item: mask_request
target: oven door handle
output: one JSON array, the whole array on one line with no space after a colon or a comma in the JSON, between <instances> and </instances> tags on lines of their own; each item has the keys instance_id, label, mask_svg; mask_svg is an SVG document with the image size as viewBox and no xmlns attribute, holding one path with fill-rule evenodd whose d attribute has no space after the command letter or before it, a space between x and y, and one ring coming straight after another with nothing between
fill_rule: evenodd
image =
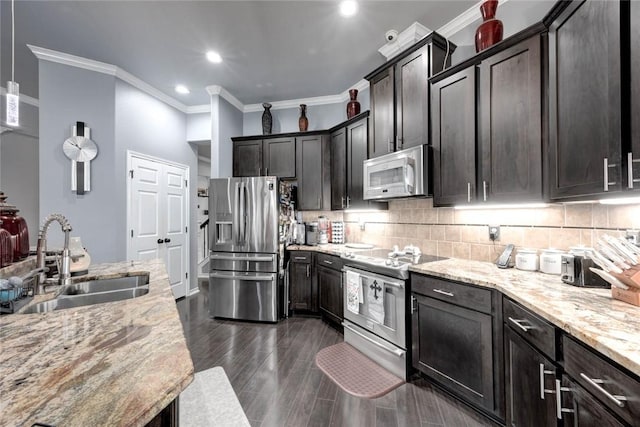
<instances>
[{"instance_id":1,"label":"oven door handle","mask_svg":"<svg viewBox=\"0 0 640 427\"><path fill-rule=\"evenodd\" d=\"M342 326L347 329L364 339L381 348L397 356L397 357L401 357L405 354L402 350L396 349L391 349L365 335L351 327L347 324L343 322Z\"/></svg>"}]
</instances>

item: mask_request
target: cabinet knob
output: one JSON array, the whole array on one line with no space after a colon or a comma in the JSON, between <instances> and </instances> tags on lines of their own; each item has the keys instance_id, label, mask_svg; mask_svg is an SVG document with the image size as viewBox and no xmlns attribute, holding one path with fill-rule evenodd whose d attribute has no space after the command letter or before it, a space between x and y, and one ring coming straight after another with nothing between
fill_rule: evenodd
<instances>
[{"instance_id":1,"label":"cabinet knob","mask_svg":"<svg viewBox=\"0 0 640 427\"><path fill-rule=\"evenodd\" d=\"M164 239L164 243L168 243L172 241L170 240L172 239L166 238Z\"/></svg>"},{"instance_id":2,"label":"cabinet knob","mask_svg":"<svg viewBox=\"0 0 640 427\"><path fill-rule=\"evenodd\" d=\"M164 240L163 239L159 239L158 238L157 243L160 244L164 243Z\"/></svg>"}]
</instances>

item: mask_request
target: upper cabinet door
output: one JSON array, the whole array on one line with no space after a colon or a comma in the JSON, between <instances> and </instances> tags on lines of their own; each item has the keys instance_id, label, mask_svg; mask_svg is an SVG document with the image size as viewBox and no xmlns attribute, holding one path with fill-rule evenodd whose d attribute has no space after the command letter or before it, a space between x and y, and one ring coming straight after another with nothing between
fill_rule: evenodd
<instances>
[{"instance_id":1,"label":"upper cabinet door","mask_svg":"<svg viewBox=\"0 0 640 427\"><path fill-rule=\"evenodd\" d=\"M329 148L325 137L318 135L300 137L296 138L297 152L297 159L300 172L298 178L298 210L320 210L325 208L324 199L327 198L327 206L330 190L329 173L330 169L329 156Z\"/></svg>"},{"instance_id":2,"label":"upper cabinet door","mask_svg":"<svg viewBox=\"0 0 640 427\"><path fill-rule=\"evenodd\" d=\"M470 67L442 80L433 83L431 89L431 112L434 177L434 206L442 206L470 203L476 201L476 101L476 67Z\"/></svg>"},{"instance_id":3,"label":"upper cabinet door","mask_svg":"<svg viewBox=\"0 0 640 427\"><path fill-rule=\"evenodd\" d=\"M346 143L346 128L341 128L331 134L330 138L331 176L331 210L340 210L345 208L346 200L346 177L347 171L346 156L347 152Z\"/></svg>"},{"instance_id":4,"label":"upper cabinet door","mask_svg":"<svg viewBox=\"0 0 640 427\"><path fill-rule=\"evenodd\" d=\"M570 199L574 197L603 194L621 189L621 41L620 2L590 0L571 3L551 25L549 32L549 153L550 195L552 199Z\"/></svg>"},{"instance_id":5,"label":"upper cabinet door","mask_svg":"<svg viewBox=\"0 0 640 427\"><path fill-rule=\"evenodd\" d=\"M233 141L233 177L239 177L260 176L262 171L262 140L252 140L248 141Z\"/></svg>"},{"instance_id":6,"label":"upper cabinet door","mask_svg":"<svg viewBox=\"0 0 640 427\"><path fill-rule=\"evenodd\" d=\"M630 5L631 10L630 35L630 52L631 64L630 80L631 88L630 92L631 96L631 147L629 152L622 154L627 156L627 188L634 189L640 188L640 123L637 119L640 115L640 2L631 0Z\"/></svg>"},{"instance_id":7,"label":"upper cabinet door","mask_svg":"<svg viewBox=\"0 0 640 427\"><path fill-rule=\"evenodd\" d=\"M396 150L400 150L428 143L429 122L426 118L428 117L428 87L429 53L430 45L428 45L403 59L396 65L396 121L397 125Z\"/></svg>"},{"instance_id":8,"label":"upper cabinet door","mask_svg":"<svg viewBox=\"0 0 640 427\"><path fill-rule=\"evenodd\" d=\"M372 129L368 153L369 158L377 157L394 151L394 146L395 131L394 126L395 122L394 113L394 68L391 66L374 77L370 83L370 108L372 120Z\"/></svg>"},{"instance_id":9,"label":"upper cabinet door","mask_svg":"<svg viewBox=\"0 0 640 427\"><path fill-rule=\"evenodd\" d=\"M481 129L479 141L481 157L481 180L478 194L482 201L493 202L538 201L542 200L542 113L541 106L542 94L541 77L542 73L541 52L541 36L536 36L498 53L483 61L480 66L480 95Z\"/></svg>"},{"instance_id":10,"label":"upper cabinet door","mask_svg":"<svg viewBox=\"0 0 640 427\"><path fill-rule=\"evenodd\" d=\"M369 208L369 202L363 199L363 178L364 174L363 163L367 158L368 122L367 118L350 125L346 127L347 133L347 193L346 208L356 209Z\"/></svg>"},{"instance_id":11,"label":"upper cabinet door","mask_svg":"<svg viewBox=\"0 0 640 427\"><path fill-rule=\"evenodd\" d=\"M264 152L263 159L264 169L261 175L270 176L276 176L280 178L295 178L296 174L295 137L289 137L285 138L265 139L263 148Z\"/></svg>"}]
</instances>

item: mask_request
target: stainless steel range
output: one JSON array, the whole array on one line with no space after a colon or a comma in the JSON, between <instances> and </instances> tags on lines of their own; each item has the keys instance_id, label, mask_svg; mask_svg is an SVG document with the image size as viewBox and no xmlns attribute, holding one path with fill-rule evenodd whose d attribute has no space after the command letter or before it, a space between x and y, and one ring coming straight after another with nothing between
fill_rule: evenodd
<instances>
[{"instance_id":1,"label":"stainless steel range","mask_svg":"<svg viewBox=\"0 0 640 427\"><path fill-rule=\"evenodd\" d=\"M409 246L401 251L396 248L392 250L378 249L369 251L349 252L342 255L344 262L343 274L344 280L344 337L345 341L376 362L397 376L406 379L408 370L407 346L409 341L407 333L407 283L410 265L438 260L443 258L422 255L417 247Z\"/></svg>"}]
</instances>

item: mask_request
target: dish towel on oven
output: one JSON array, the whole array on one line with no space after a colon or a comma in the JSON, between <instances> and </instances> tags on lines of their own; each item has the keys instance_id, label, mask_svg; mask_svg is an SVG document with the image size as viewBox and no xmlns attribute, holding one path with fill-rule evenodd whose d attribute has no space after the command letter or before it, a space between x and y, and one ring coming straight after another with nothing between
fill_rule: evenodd
<instances>
[{"instance_id":1,"label":"dish towel on oven","mask_svg":"<svg viewBox=\"0 0 640 427\"><path fill-rule=\"evenodd\" d=\"M371 319L381 324L384 324L385 311L384 310L384 283L380 283L376 280L373 280L369 285L367 290L368 292L367 298L367 302L369 314Z\"/></svg>"},{"instance_id":2,"label":"dish towel on oven","mask_svg":"<svg viewBox=\"0 0 640 427\"><path fill-rule=\"evenodd\" d=\"M364 300L363 295L362 287L359 274L351 271L347 271L346 275L347 297L347 309L355 314L359 314L359 303Z\"/></svg>"}]
</instances>

